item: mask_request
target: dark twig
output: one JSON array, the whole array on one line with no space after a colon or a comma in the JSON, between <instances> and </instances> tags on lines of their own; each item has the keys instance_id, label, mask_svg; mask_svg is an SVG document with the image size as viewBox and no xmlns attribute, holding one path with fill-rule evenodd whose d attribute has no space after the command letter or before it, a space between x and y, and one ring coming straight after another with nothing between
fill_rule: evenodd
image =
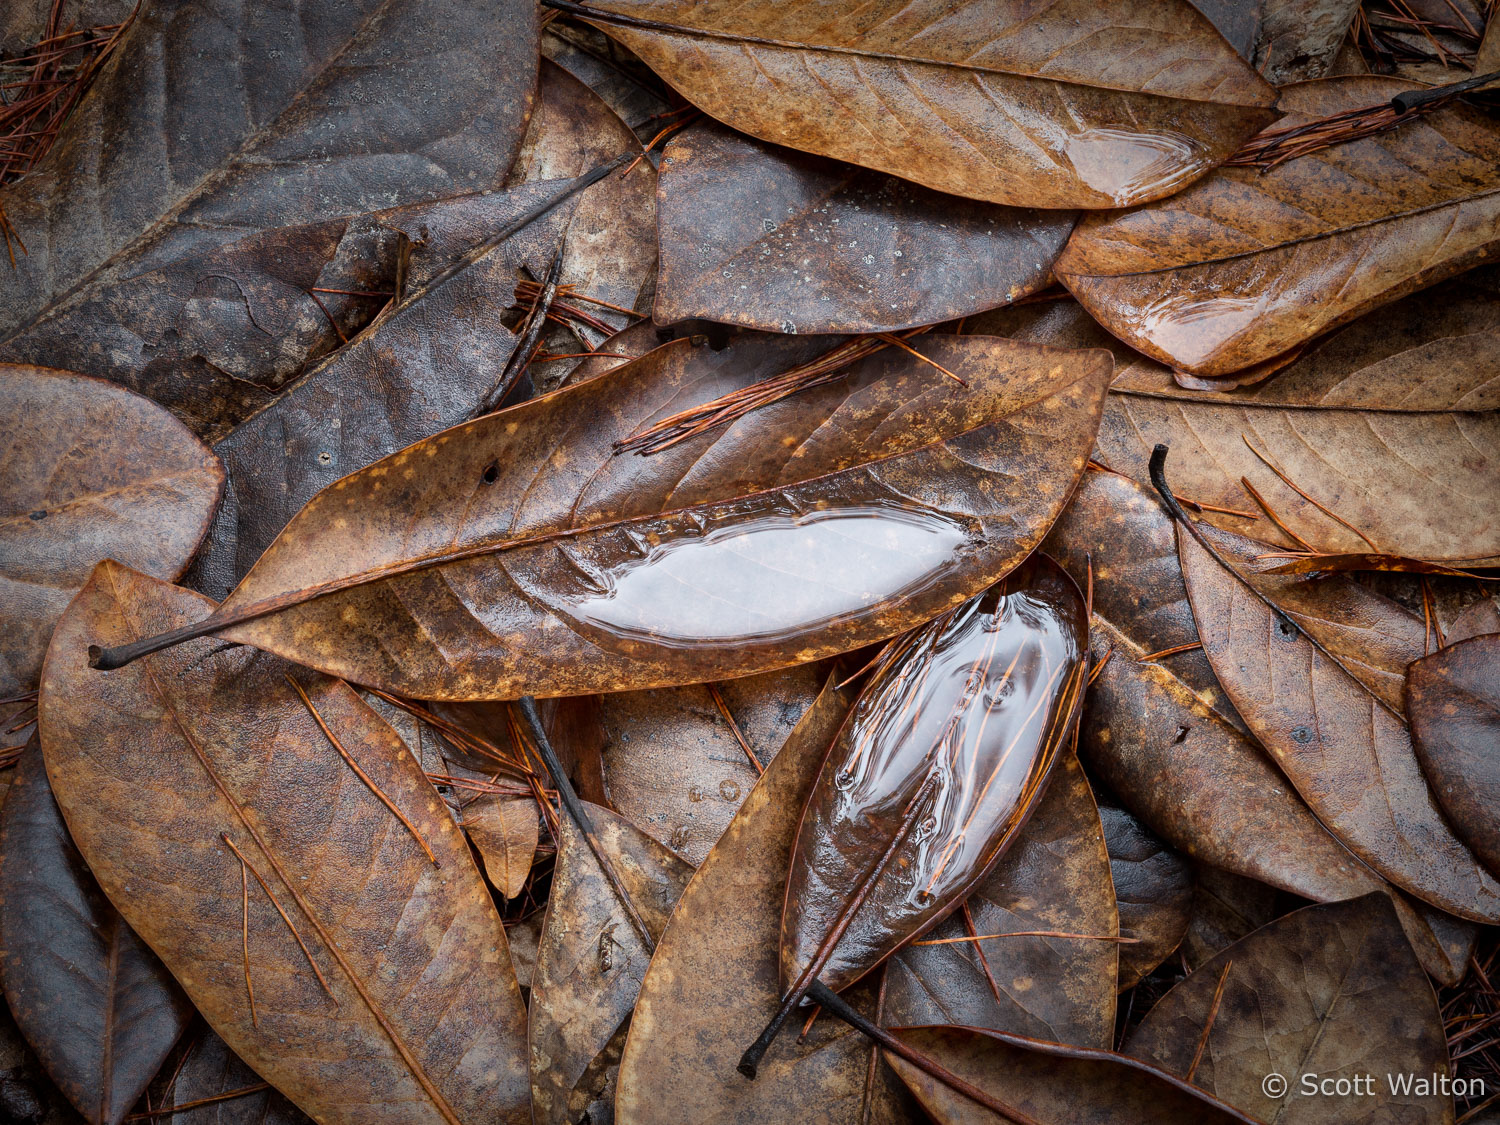
<instances>
[{"instance_id":1,"label":"dark twig","mask_svg":"<svg viewBox=\"0 0 1500 1125\"><path fill-rule=\"evenodd\" d=\"M591 820L558 758L543 725L533 697L524 695L517 703L528 725L540 756L552 778L562 804L584 838L648 954L655 952L655 941L636 908L613 863L603 849Z\"/></svg>"}]
</instances>

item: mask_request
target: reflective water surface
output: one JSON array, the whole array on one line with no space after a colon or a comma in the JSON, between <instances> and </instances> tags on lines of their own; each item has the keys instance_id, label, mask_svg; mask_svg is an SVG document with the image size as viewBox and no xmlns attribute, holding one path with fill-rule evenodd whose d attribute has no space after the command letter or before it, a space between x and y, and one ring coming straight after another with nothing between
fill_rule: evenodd
<instances>
[{"instance_id":1,"label":"reflective water surface","mask_svg":"<svg viewBox=\"0 0 1500 1125\"><path fill-rule=\"evenodd\" d=\"M929 509L860 505L796 513L766 512L713 526L691 527L659 541L635 538L604 567L578 557L570 559L579 573L586 576L581 591L560 607L583 624L621 636L675 647L792 639L926 588L957 565L959 550L971 536L962 523Z\"/></svg>"},{"instance_id":2,"label":"reflective water surface","mask_svg":"<svg viewBox=\"0 0 1500 1125\"><path fill-rule=\"evenodd\" d=\"M1086 631L1082 599L1073 583L1050 560L1036 559L1006 581L909 636L876 670L829 755L804 815L789 878L782 947L784 983L788 985L833 927L841 907L909 820L910 826L820 977L833 988L844 986L882 959L915 930L938 920L1000 856L1039 795L1045 775L1070 730L1083 679Z\"/></svg>"}]
</instances>

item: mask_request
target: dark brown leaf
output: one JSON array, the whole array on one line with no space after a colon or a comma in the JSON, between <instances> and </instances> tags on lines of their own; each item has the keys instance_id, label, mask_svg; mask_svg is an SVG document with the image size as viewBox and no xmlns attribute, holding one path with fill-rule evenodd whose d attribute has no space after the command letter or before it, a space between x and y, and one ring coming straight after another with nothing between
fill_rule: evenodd
<instances>
[{"instance_id":1,"label":"dark brown leaf","mask_svg":"<svg viewBox=\"0 0 1500 1125\"><path fill-rule=\"evenodd\" d=\"M122 640L199 615L212 603L108 562L101 564L58 627L44 668L40 723L49 776L79 848L111 901L164 962L231 1048L307 1112L325 1122L520 1122L529 1119L524 1042L525 1018L499 919L456 825L394 733L346 686L255 651L202 640L105 675L88 668L84 652L91 639Z\"/></svg>"},{"instance_id":2,"label":"dark brown leaf","mask_svg":"<svg viewBox=\"0 0 1500 1125\"><path fill-rule=\"evenodd\" d=\"M1215 677L1198 643L1169 518L1155 497L1115 473L1089 472L1045 545L1082 582L1093 566L1095 678L1085 706L1081 750L1086 763L1151 830L1191 857L1319 901L1362 895L1385 884L1334 840L1250 738ZM1357 665L1373 681L1392 665L1398 669L1422 650L1421 623L1399 607L1343 577L1314 584L1281 582L1288 609L1335 647L1363 655ZM1397 897L1397 910L1426 968L1445 982L1463 974L1466 958L1434 928L1447 926L1428 909Z\"/></svg>"},{"instance_id":3,"label":"dark brown leaf","mask_svg":"<svg viewBox=\"0 0 1500 1125\"><path fill-rule=\"evenodd\" d=\"M1388 1075L1421 1079L1450 1073L1444 1030L1432 989L1407 944L1386 895L1370 895L1353 901L1306 907L1273 922L1217 955L1165 996L1130 1036L1126 1051L1177 1075L1187 1075L1202 1042L1206 1044L1192 1077L1195 1084L1263 1120L1294 1125L1340 1121L1441 1125L1453 1121L1451 1098L1434 1094L1394 1093ZM1304 1075L1314 1082L1362 1079L1358 1089L1308 1094ZM1287 1083L1283 1097L1269 1097L1263 1084L1268 1074L1279 1074Z\"/></svg>"},{"instance_id":4,"label":"dark brown leaf","mask_svg":"<svg viewBox=\"0 0 1500 1125\"><path fill-rule=\"evenodd\" d=\"M629 50L597 30L579 23L559 21L544 27L541 39L542 54L590 87L633 131L658 122L657 118L671 108L666 85Z\"/></svg>"},{"instance_id":5,"label":"dark brown leaf","mask_svg":"<svg viewBox=\"0 0 1500 1125\"><path fill-rule=\"evenodd\" d=\"M1009 847L1039 800L1060 754L1070 742L1084 688L1087 626L1083 596L1061 568L1043 556L1020 568L1002 583L894 643L866 684L848 720L831 742L818 780L806 804L788 877L781 940L782 990L791 992L807 973L840 992L914 937L937 923L975 888Z\"/></svg>"},{"instance_id":6,"label":"dark brown leaf","mask_svg":"<svg viewBox=\"0 0 1500 1125\"><path fill-rule=\"evenodd\" d=\"M1081 221L1055 269L1059 278L1103 325L1131 346L1169 365L1202 375L1226 375L1267 360L1383 304L1483 261L1494 250L1500 223L1500 136L1483 112L1459 101L1387 132L1328 147L1271 168L1224 168L1167 201L1119 214L1092 216ZM1290 128L1323 117L1385 102L1418 86L1394 78L1342 77L1291 86L1281 92L1280 107L1289 114L1273 128Z\"/></svg>"},{"instance_id":7,"label":"dark brown leaf","mask_svg":"<svg viewBox=\"0 0 1500 1125\"><path fill-rule=\"evenodd\" d=\"M610 805L649 835L691 863L701 863L760 776L740 740L742 736L762 768L769 764L828 678L826 665L811 664L709 685L607 694L601 698L601 716L607 738L602 752L605 789ZM717 692L739 732L738 737L713 696Z\"/></svg>"},{"instance_id":8,"label":"dark brown leaf","mask_svg":"<svg viewBox=\"0 0 1500 1125\"><path fill-rule=\"evenodd\" d=\"M1136 939L1136 943L1120 945L1119 991L1130 989L1176 951L1184 938L1190 921L1195 882L1191 865L1124 809L1103 805L1100 812L1119 911L1121 936Z\"/></svg>"},{"instance_id":9,"label":"dark brown leaf","mask_svg":"<svg viewBox=\"0 0 1500 1125\"><path fill-rule=\"evenodd\" d=\"M457 0L361 0L331 8L299 1L272 8L236 3L146 4L43 163L22 182L0 193L0 202L28 252L0 274L0 353L12 360L68 366L123 383L155 398L201 433L215 436L264 404L299 367L337 344L337 334L307 288L369 289L382 240L375 228L350 216L499 183L515 156L525 129L536 75L536 9L521 0L472 7ZM333 316L355 327L380 308L369 300L331 294L323 299Z\"/></svg>"},{"instance_id":10,"label":"dark brown leaf","mask_svg":"<svg viewBox=\"0 0 1500 1125\"><path fill-rule=\"evenodd\" d=\"M953 194L1023 207L1118 207L1168 195L1230 155L1247 136L1273 119L1274 93L1186 0L1101 6L1070 0L1040 9L1014 0L991 0L962 7L932 4L914 11L896 0L832 10L810 0L703 4L685 0L612 0L588 5L586 18L629 47L693 103L730 126L766 141L877 169Z\"/></svg>"},{"instance_id":11,"label":"dark brown leaf","mask_svg":"<svg viewBox=\"0 0 1500 1125\"><path fill-rule=\"evenodd\" d=\"M452 260L411 288L401 303L389 305L361 335L309 372L262 410L243 421L214 445L230 473L226 498L192 575L195 588L220 599L234 587L292 517L323 487L435 432L469 419L502 378L517 341L500 320L512 303L519 269L535 241L547 241L555 249L575 203L569 196L574 180L542 182L485 196L484 222L465 225L463 238L447 244ZM467 198L432 206L404 208L384 218L390 224L417 224L432 214L451 219L472 206ZM538 210L544 212L514 235L487 249L485 242Z\"/></svg>"},{"instance_id":12,"label":"dark brown leaf","mask_svg":"<svg viewBox=\"0 0 1500 1125\"><path fill-rule=\"evenodd\" d=\"M1117 947L1118 919L1109 874L1109 860L1090 788L1074 756L1066 752L1036 809L1008 851L958 910L917 942L902 949L887 964L880 1022L891 1026L942 1022L1005 1031L1084 1046L1109 1046L1114 1038ZM985 935L1049 935L1008 936L977 942L960 940Z\"/></svg>"},{"instance_id":13,"label":"dark brown leaf","mask_svg":"<svg viewBox=\"0 0 1500 1125\"><path fill-rule=\"evenodd\" d=\"M1415 896L1463 918L1493 922L1500 918L1500 886L1446 824L1417 762L1404 718L1354 674L1348 658L1318 639L1312 628L1272 608L1238 574L1216 560L1185 527L1178 530L1183 572L1204 649L1237 710L1321 822L1374 870ZM1255 545L1227 532L1199 525L1204 537L1239 558L1255 554Z\"/></svg>"},{"instance_id":14,"label":"dark brown leaf","mask_svg":"<svg viewBox=\"0 0 1500 1125\"><path fill-rule=\"evenodd\" d=\"M810 1121L838 1125L894 1124L912 1119L877 1070L871 1083L872 1050L860 1034L826 1017L818 1019L803 1042L785 1034L768 1052L753 1083L735 1071L740 1054L780 1005L778 958L781 900L801 809L816 777L826 748L846 715L848 702L830 688L813 704L686 889L643 980L619 1074L615 1112L617 1125L654 1125L665 1120L693 1121L699 1125L803 1125ZM846 998L869 1015L876 1009L875 991L860 985Z\"/></svg>"},{"instance_id":15,"label":"dark brown leaf","mask_svg":"<svg viewBox=\"0 0 1500 1125\"><path fill-rule=\"evenodd\" d=\"M180 576L206 531L224 485L224 470L217 458L180 423L150 401L102 381L51 369L0 364L0 698L34 689L53 625L98 561L110 557L163 579Z\"/></svg>"},{"instance_id":16,"label":"dark brown leaf","mask_svg":"<svg viewBox=\"0 0 1500 1125\"><path fill-rule=\"evenodd\" d=\"M1023 1114L1037 1125L1115 1125L1122 1122L1151 1122L1155 1125L1228 1125L1232 1122L1256 1125L1253 1119L1165 1072L1127 1056L961 1027L935 1026L908 1028L897 1033L907 1044L937 1060L948 1071ZM888 1050L883 1057L910 1087L931 1119L940 1125L1012 1125L1009 1121L939 1082Z\"/></svg>"},{"instance_id":17,"label":"dark brown leaf","mask_svg":"<svg viewBox=\"0 0 1500 1125\"><path fill-rule=\"evenodd\" d=\"M192 1008L175 981L104 896L72 842L49 786L39 744L34 740L22 756L0 818L0 976L11 1012L52 1078L87 1120L97 1125L117 1125L141 1095L192 1016Z\"/></svg>"},{"instance_id":18,"label":"dark brown leaf","mask_svg":"<svg viewBox=\"0 0 1500 1125\"><path fill-rule=\"evenodd\" d=\"M1500 870L1500 821L1496 813L1500 782L1496 769L1496 748L1500 746L1500 634L1490 633L1463 640L1411 664L1406 690L1406 711L1410 718L1414 751L1438 801L1456 831L1492 871Z\"/></svg>"},{"instance_id":19,"label":"dark brown leaf","mask_svg":"<svg viewBox=\"0 0 1500 1125\"><path fill-rule=\"evenodd\" d=\"M629 1020L650 956L583 836L568 817L562 817L558 854L532 986L529 1035L534 1119L538 1125L564 1125L581 1120L595 1101L610 1103L620 1054L607 1049ZM604 853L615 867L634 906L654 939L659 938L694 869L625 819L597 806L587 807Z\"/></svg>"},{"instance_id":20,"label":"dark brown leaf","mask_svg":"<svg viewBox=\"0 0 1500 1125\"><path fill-rule=\"evenodd\" d=\"M943 195L885 174L756 141L713 123L679 133L664 150L661 168L661 268L653 316L663 324L696 317L778 332L829 333L894 331L951 319L1009 303L1050 283L1051 267L1076 220L1072 212L1008 208Z\"/></svg>"},{"instance_id":21,"label":"dark brown leaf","mask_svg":"<svg viewBox=\"0 0 1500 1125\"><path fill-rule=\"evenodd\" d=\"M308 504L215 615L195 628L277 652L365 684L426 698L506 698L524 693L557 695L696 682L804 662L899 633L982 590L1013 568L1040 541L1082 472L1108 375L1107 355L1032 347L989 338L931 336L914 346L969 382L962 387L906 353L891 348L858 363L843 377L652 456L613 456L611 445L657 418L782 370L788 347L765 348L725 368L687 341L675 342L602 376L438 435L338 482Z\"/></svg>"},{"instance_id":22,"label":"dark brown leaf","mask_svg":"<svg viewBox=\"0 0 1500 1125\"><path fill-rule=\"evenodd\" d=\"M1472 603L1457 614L1444 631L1445 638L1450 645L1462 640L1491 633L1500 633L1500 600L1488 596Z\"/></svg>"},{"instance_id":23,"label":"dark brown leaf","mask_svg":"<svg viewBox=\"0 0 1500 1125\"><path fill-rule=\"evenodd\" d=\"M178 1108L166 1121L173 1125L309 1125L310 1120L236 1056L213 1031L205 1031L184 1059L171 1089L170 1105ZM208 1102L195 1108L181 1108L199 1102Z\"/></svg>"}]
</instances>

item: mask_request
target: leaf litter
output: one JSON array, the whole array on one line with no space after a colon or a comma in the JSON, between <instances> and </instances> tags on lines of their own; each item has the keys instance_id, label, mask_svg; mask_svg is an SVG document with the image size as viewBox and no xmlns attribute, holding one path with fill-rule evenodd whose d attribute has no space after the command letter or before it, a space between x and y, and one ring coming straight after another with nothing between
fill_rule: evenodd
<instances>
[{"instance_id":1,"label":"leaf litter","mask_svg":"<svg viewBox=\"0 0 1500 1125\"><path fill-rule=\"evenodd\" d=\"M522 1122L1475 1122L1500 1102L1500 828L1493 751L1500 734L1500 328L1496 7L1465 0L909 4L652 0L363 0L326 13L160 0L30 0L0 22L0 626L0 1038L0 1115L17 1121Z\"/></svg>"}]
</instances>

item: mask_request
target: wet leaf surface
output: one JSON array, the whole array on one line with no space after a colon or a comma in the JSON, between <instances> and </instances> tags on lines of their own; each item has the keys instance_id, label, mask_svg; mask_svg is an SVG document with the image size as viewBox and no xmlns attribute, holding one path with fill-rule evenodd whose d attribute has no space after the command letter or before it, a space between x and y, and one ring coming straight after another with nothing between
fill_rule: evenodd
<instances>
[{"instance_id":1,"label":"wet leaf surface","mask_svg":"<svg viewBox=\"0 0 1500 1125\"><path fill-rule=\"evenodd\" d=\"M1133 987L1174 952L1184 939L1190 919L1195 882L1191 865L1124 809L1106 805L1099 809L1107 846L1119 915L1121 936L1135 938L1137 943L1120 945L1119 991Z\"/></svg>"},{"instance_id":2,"label":"wet leaf surface","mask_svg":"<svg viewBox=\"0 0 1500 1125\"><path fill-rule=\"evenodd\" d=\"M1250 1122L1255 1120L1153 1067L1111 1052L1068 1047L968 1028L938 1026L909 1028L899 1033L904 1042L934 1058L949 1071L1041 1125L1092 1125L1123 1121L1151 1121L1167 1124ZM883 1055L912 1090L932 1120L941 1125L1005 1125L1006 1119L932 1079L888 1050Z\"/></svg>"},{"instance_id":3,"label":"wet leaf surface","mask_svg":"<svg viewBox=\"0 0 1500 1125\"><path fill-rule=\"evenodd\" d=\"M84 649L98 637L122 639L201 614L209 600L108 563L101 564L55 633L43 680L42 743L55 793L79 848L111 901L164 962L230 1047L303 1109L325 1121L522 1121L527 1115L524 1016L500 923L455 824L395 735L348 687L256 652L205 640L103 676L88 668ZM142 855L152 855L150 880L143 875Z\"/></svg>"},{"instance_id":4,"label":"wet leaf surface","mask_svg":"<svg viewBox=\"0 0 1500 1125\"><path fill-rule=\"evenodd\" d=\"M734 1070L740 1054L778 1007L780 907L800 813L830 740L844 719L849 702L830 689L813 704L685 890L643 981L621 1065L615 1111L618 1124L653 1123L669 1117L705 1123L736 1122L770 1125L818 1120L831 1123L898 1122L912 1118L879 1070L871 1083L872 1051L863 1036L825 1017L816 1021L804 1041L784 1034L762 1061L757 1079L750 1082ZM876 1008L876 990L862 984L845 998L870 1015Z\"/></svg>"},{"instance_id":5,"label":"wet leaf surface","mask_svg":"<svg viewBox=\"0 0 1500 1125\"><path fill-rule=\"evenodd\" d=\"M563 817L558 860L532 986L530 1013L530 1046L534 1120L539 1124L578 1122L600 1096L612 1091L619 1054L606 1051L614 1038L628 1023L650 956L581 833L569 819ZM659 938L694 868L621 817L597 806L587 807L604 853L608 856L653 938Z\"/></svg>"},{"instance_id":6,"label":"wet leaf surface","mask_svg":"<svg viewBox=\"0 0 1500 1125\"><path fill-rule=\"evenodd\" d=\"M1008 0L969 5L958 15L942 5L911 10L892 0L832 15L813 3L700 4L682 0L614 0L589 6L589 21L626 45L698 107L734 128L767 141L887 172L951 194L1025 207L1115 207L1170 194L1228 156L1244 138L1272 120L1273 93L1186 0L1103 10L1085 3L1054 4L1040 11Z\"/></svg>"},{"instance_id":7,"label":"wet leaf surface","mask_svg":"<svg viewBox=\"0 0 1500 1125\"><path fill-rule=\"evenodd\" d=\"M401 302L387 306L364 332L304 376L276 400L217 441L214 447L230 473L226 497L193 573L194 586L210 596L225 597L293 516L322 488L414 442L471 418L503 377L518 340L500 321L513 302L519 271L534 240L545 240L554 250L577 203L567 195L575 182L557 180L488 195L484 217L447 242L443 267L413 286ZM413 229L432 213L452 221L468 204L450 199L435 208L403 208L384 220ZM506 229L549 206L539 217L491 249L485 245Z\"/></svg>"},{"instance_id":8,"label":"wet leaf surface","mask_svg":"<svg viewBox=\"0 0 1500 1125\"><path fill-rule=\"evenodd\" d=\"M976 887L1011 844L1044 792L1053 769L1072 737L1086 672L1086 622L1083 595L1058 565L1042 558L1023 567L1002 583L902 639L885 652L830 748L803 814L788 879L781 942L781 976L786 991L810 971L829 988L839 992L939 920Z\"/></svg>"},{"instance_id":9,"label":"wet leaf surface","mask_svg":"<svg viewBox=\"0 0 1500 1125\"><path fill-rule=\"evenodd\" d=\"M1447 825L1420 770L1404 718L1365 686L1332 650L1260 598L1242 580L1209 555L1197 539L1181 529L1178 541L1184 576L1204 647L1235 707L1320 821L1374 870L1417 897L1459 916L1483 922L1500 916L1500 887ZM1230 534L1209 528L1202 534L1244 556L1254 549Z\"/></svg>"},{"instance_id":10,"label":"wet leaf surface","mask_svg":"<svg viewBox=\"0 0 1500 1125\"><path fill-rule=\"evenodd\" d=\"M1307 907L1268 924L1207 962L1157 1004L1127 1042L1126 1051L1175 1074L1187 1075L1201 1042L1206 1044L1192 1079L1197 1085L1264 1121L1296 1123L1341 1120L1430 1123L1452 1122L1451 1102L1445 1097L1390 1091L1388 1075L1429 1076L1449 1073L1447 1047L1435 997L1407 943L1385 896L1373 895L1346 902ZM1307 1093L1304 1083L1365 1077L1356 1092ZM1287 1080L1285 1097L1269 1097L1262 1083L1271 1072Z\"/></svg>"},{"instance_id":11,"label":"wet leaf surface","mask_svg":"<svg viewBox=\"0 0 1500 1125\"><path fill-rule=\"evenodd\" d=\"M379 240L348 217L498 183L517 154L529 111L536 70L536 29L532 6L513 0L475 10L450 0L360 0L331 11L297 2L262 12L260 5L146 4L39 169L1 194L8 219L28 251L0 276L0 333L6 358L74 367L150 394L201 432L239 420L309 360L338 342L308 287L363 289L368 259ZM358 305L339 298L336 315L349 315ZM443 69L442 85L432 83L433 66Z\"/></svg>"},{"instance_id":12,"label":"wet leaf surface","mask_svg":"<svg viewBox=\"0 0 1500 1125\"><path fill-rule=\"evenodd\" d=\"M910 944L889 960L880 1019L887 1027L942 1022L991 1029L1084 1046L1109 1047L1115 1018L1116 950L1128 948L1105 939L1118 933L1117 913L1108 872L1109 861L1091 791L1075 757L1069 754L1057 765L1056 774L1013 845L957 911L919 940L946 944ZM1078 936L1006 936L978 942L954 940L988 935L1082 935Z\"/></svg>"},{"instance_id":13,"label":"wet leaf surface","mask_svg":"<svg viewBox=\"0 0 1500 1125\"><path fill-rule=\"evenodd\" d=\"M105 897L73 844L49 786L39 744L34 739L23 755L0 816L0 973L10 1011L52 1078L90 1123L117 1125L141 1095L192 1016L192 1008L176 982Z\"/></svg>"},{"instance_id":14,"label":"wet leaf surface","mask_svg":"<svg viewBox=\"0 0 1500 1125\"><path fill-rule=\"evenodd\" d=\"M212 453L178 422L151 401L101 381L66 372L26 366L0 365L0 602L0 698L31 690L36 685L51 628L98 561L110 557L166 580L180 576L205 533L224 483L224 470Z\"/></svg>"},{"instance_id":15,"label":"wet leaf surface","mask_svg":"<svg viewBox=\"0 0 1500 1125\"><path fill-rule=\"evenodd\" d=\"M605 789L610 805L646 833L692 864L702 862L761 775L745 751L746 744L762 768L769 764L827 680L827 668L820 663L720 683L650 691L611 693L600 698L601 716L607 738L602 753Z\"/></svg>"},{"instance_id":16,"label":"wet leaf surface","mask_svg":"<svg viewBox=\"0 0 1500 1125\"><path fill-rule=\"evenodd\" d=\"M1405 708L1410 718L1414 750L1436 798L1453 827L1492 871L1500 869L1500 823L1496 820L1494 795L1500 783L1495 774L1494 751L1500 744L1500 634L1488 633L1464 640L1410 665Z\"/></svg>"},{"instance_id":17,"label":"wet leaf surface","mask_svg":"<svg viewBox=\"0 0 1500 1125\"><path fill-rule=\"evenodd\" d=\"M1057 275L1104 326L1135 348L1164 363L1199 374L1222 376L1265 361L1371 309L1483 261L1493 251L1500 214L1500 139L1480 110L1455 103L1403 128L1311 152L1273 168L1223 168L1167 201L1125 213L1087 218L1080 223L1057 265ZM1343 76L1282 90L1278 129L1384 102L1416 85L1391 79Z\"/></svg>"},{"instance_id":18,"label":"wet leaf surface","mask_svg":"<svg viewBox=\"0 0 1500 1125\"><path fill-rule=\"evenodd\" d=\"M722 678L814 659L897 633L984 588L1017 564L1043 536L1081 473L1107 374L1107 357L976 338L929 337L916 346L970 382L963 388L894 348L859 362L848 375L653 456L612 456L611 445L660 415L741 387L759 372L748 362L717 370L688 342L675 342L598 378L435 436L339 482L304 508L213 618L221 633L367 684L430 698L574 694Z\"/></svg>"},{"instance_id":19,"label":"wet leaf surface","mask_svg":"<svg viewBox=\"0 0 1500 1125\"><path fill-rule=\"evenodd\" d=\"M762 143L715 124L695 126L674 138L663 153L661 187L662 270L657 285L654 318L662 324L696 317L771 331L809 333L893 331L946 320L1000 306L1044 287L1076 217L1070 212L999 207L940 194L884 174Z\"/></svg>"}]
</instances>

